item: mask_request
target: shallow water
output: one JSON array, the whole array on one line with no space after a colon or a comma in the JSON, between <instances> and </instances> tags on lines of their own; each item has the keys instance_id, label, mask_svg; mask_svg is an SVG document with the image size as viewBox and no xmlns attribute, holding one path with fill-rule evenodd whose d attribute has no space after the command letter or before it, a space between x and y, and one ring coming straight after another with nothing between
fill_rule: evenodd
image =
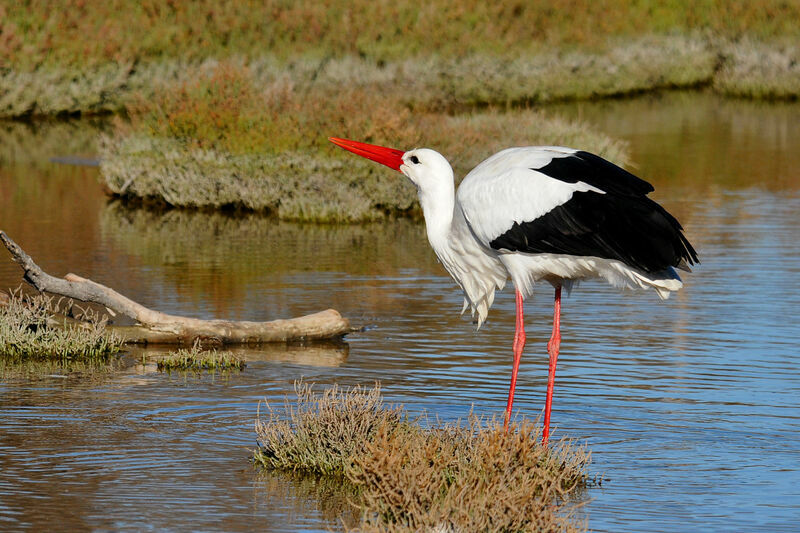
<instances>
[{"instance_id":1,"label":"shallow water","mask_svg":"<svg viewBox=\"0 0 800 533\"><path fill-rule=\"evenodd\" d=\"M480 333L459 312L462 298L429 251L421 225L407 221L348 227L295 225L260 218L133 210L107 202L96 180L97 169L41 162L52 132L43 126L37 132L21 134L0 153L0 226L52 274L74 272L107 284L150 307L195 316L262 320L297 315L334 307L368 330L348 337L345 346L289 347L240 352L250 361L244 372L225 375L162 374L136 364L112 373L0 383L0 529L141 529L313 531L339 527L336 505L328 500L324 487L279 476L256 476L247 460L255 443L253 423L260 398L280 401L300 376L320 384L370 384L380 379L386 399L449 421L469 413L500 414L505 406L514 311L512 291L502 292ZM563 106L557 112L585 119L629 142L637 173L657 186L653 196L680 218L703 263L684 279L686 288L666 303L649 293L618 292L598 283L585 283L563 301L562 337L553 413L556 434L585 441L593 453L592 471L606 475L602 488L591 488L583 510L593 531L795 531L800 520L800 218L800 104L762 105L698 95L672 94L655 98ZM541 413L547 376L545 346L550 329L552 290L544 286L527 305L527 340L514 407L530 418ZM21 275L6 253L0 251L0 287L18 286ZM81 136L81 129L57 135Z\"/></svg>"}]
</instances>

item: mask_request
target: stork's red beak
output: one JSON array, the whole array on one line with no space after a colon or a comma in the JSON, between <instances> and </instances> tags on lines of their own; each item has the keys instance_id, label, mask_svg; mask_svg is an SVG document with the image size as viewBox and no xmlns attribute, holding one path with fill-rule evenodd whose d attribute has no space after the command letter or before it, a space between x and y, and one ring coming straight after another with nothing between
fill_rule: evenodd
<instances>
[{"instance_id":1,"label":"stork's red beak","mask_svg":"<svg viewBox=\"0 0 800 533\"><path fill-rule=\"evenodd\" d=\"M339 138L331 137L328 140L344 149L366 158L380 163L398 171L403 163L402 157L405 152L400 150Z\"/></svg>"}]
</instances>

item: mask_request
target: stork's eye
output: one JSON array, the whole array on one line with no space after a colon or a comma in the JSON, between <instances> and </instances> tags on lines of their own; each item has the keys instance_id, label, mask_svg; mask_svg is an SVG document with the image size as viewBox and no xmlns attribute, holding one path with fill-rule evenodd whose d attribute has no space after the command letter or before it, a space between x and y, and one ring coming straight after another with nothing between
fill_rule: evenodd
<instances>
[{"instance_id":1,"label":"stork's eye","mask_svg":"<svg viewBox=\"0 0 800 533\"><path fill-rule=\"evenodd\" d=\"M410 161L414 164L419 164L419 159L416 155L412 155L410 158Z\"/></svg>"}]
</instances>

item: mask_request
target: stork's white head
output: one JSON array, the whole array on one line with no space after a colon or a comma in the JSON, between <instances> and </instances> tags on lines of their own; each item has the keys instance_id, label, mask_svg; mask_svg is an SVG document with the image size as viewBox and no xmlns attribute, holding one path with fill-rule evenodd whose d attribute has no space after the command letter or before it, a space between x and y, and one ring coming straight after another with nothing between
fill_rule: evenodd
<instances>
[{"instance_id":1,"label":"stork's white head","mask_svg":"<svg viewBox=\"0 0 800 533\"><path fill-rule=\"evenodd\" d=\"M445 192L453 190L453 171L448 161L439 153L431 149L421 148L405 152L402 158L403 164L401 164L399 170L408 177L411 182L415 184L421 193L434 193L441 190Z\"/></svg>"},{"instance_id":2,"label":"stork's white head","mask_svg":"<svg viewBox=\"0 0 800 533\"><path fill-rule=\"evenodd\" d=\"M402 173L417 187L421 196L453 195L453 171L447 160L436 151L424 148L416 149L405 152L391 148L338 138L328 138L331 142L345 149L363 157L376 161Z\"/></svg>"},{"instance_id":3,"label":"stork's white head","mask_svg":"<svg viewBox=\"0 0 800 533\"><path fill-rule=\"evenodd\" d=\"M453 171L449 163L441 154L429 149L416 149L405 152L390 148L337 138L329 138L330 141L347 150L385 165L404 174L417 188L420 202L426 222L428 237L438 256L445 246L453 217L455 200Z\"/></svg>"}]
</instances>

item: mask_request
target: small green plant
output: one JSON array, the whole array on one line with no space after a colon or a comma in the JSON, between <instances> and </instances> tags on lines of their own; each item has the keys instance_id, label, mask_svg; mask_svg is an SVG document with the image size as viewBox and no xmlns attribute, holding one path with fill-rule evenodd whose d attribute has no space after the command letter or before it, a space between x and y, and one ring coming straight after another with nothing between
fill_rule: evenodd
<instances>
[{"instance_id":1,"label":"small green plant","mask_svg":"<svg viewBox=\"0 0 800 533\"><path fill-rule=\"evenodd\" d=\"M300 382L295 385L297 405L286 402L282 412L269 408L265 419L257 417L256 428L260 447L254 453L255 463L263 468L339 478L362 512L360 531L574 531L586 528L571 517L564 504L592 482L586 471L590 458L588 451L563 440L550 447L540 445L540 427L526 420L513 424L506 433L501 422L470 416L465 424L428 424L426 419L410 420L403 407L384 407L378 387L342 390L335 386L319 394L314 392L311 385Z\"/></svg>"},{"instance_id":2,"label":"small green plant","mask_svg":"<svg viewBox=\"0 0 800 533\"><path fill-rule=\"evenodd\" d=\"M235 356L230 352L219 352L215 349L209 350L203 350L199 343L195 343L191 349L180 349L168 355L157 360L157 367L159 371L185 370L204 371L202 370L213 371L243 370L246 365L243 360Z\"/></svg>"},{"instance_id":3,"label":"small green plant","mask_svg":"<svg viewBox=\"0 0 800 533\"><path fill-rule=\"evenodd\" d=\"M122 340L105 329L105 320L90 312L85 313L82 321L71 320L63 315L59 315L59 303L46 296L25 296L13 292L6 302L0 303L0 356L9 361L20 362L36 360L63 361L81 361L85 362L106 361L109 357L118 352L122 344Z\"/></svg>"}]
</instances>

